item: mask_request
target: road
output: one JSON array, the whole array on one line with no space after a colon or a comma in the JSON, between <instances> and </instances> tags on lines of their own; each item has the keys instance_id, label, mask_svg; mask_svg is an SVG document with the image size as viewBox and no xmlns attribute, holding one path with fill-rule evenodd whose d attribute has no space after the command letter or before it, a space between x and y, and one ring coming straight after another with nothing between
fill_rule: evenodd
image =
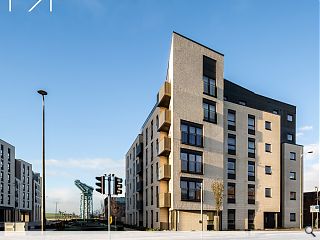
<instances>
[{"instance_id":1,"label":"road","mask_svg":"<svg viewBox=\"0 0 320 240\"><path fill-rule=\"evenodd\" d=\"M240 231L202 232L179 232L163 231L145 232L133 231L111 232L110 237L107 232L64 232L50 231L52 232L47 232L43 235L39 232L22 232L18 233L10 232L4 232L0 233L0 239L4 239L8 240L20 238L34 240L47 239L72 240L70 239L89 240L104 240L108 239L115 240L151 239L160 240L166 239L175 240L193 240L197 239L201 240L218 239L247 239L270 240L276 239L283 240L310 239L320 239L320 231L314 231L315 237L307 234L303 231L256 231L246 232Z\"/></svg>"}]
</instances>

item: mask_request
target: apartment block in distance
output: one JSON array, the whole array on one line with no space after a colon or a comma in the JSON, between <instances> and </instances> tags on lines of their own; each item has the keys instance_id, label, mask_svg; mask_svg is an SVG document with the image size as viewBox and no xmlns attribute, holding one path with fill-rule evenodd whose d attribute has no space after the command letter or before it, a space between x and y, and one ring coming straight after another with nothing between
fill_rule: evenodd
<instances>
[{"instance_id":1,"label":"apartment block in distance","mask_svg":"<svg viewBox=\"0 0 320 240\"><path fill-rule=\"evenodd\" d=\"M126 155L126 224L143 228L153 228L163 230L202 230L200 209L201 203L201 184L203 188L203 230L212 230L216 213L212 184L215 180L222 180L224 184L224 197L220 220L220 228L226 230L264 229L281 227L286 228L299 227L301 218L302 190L301 180L303 147L296 144L296 107L255 93L224 78L224 55L175 32L173 32L166 79L158 93L156 103Z\"/></svg>"}]
</instances>

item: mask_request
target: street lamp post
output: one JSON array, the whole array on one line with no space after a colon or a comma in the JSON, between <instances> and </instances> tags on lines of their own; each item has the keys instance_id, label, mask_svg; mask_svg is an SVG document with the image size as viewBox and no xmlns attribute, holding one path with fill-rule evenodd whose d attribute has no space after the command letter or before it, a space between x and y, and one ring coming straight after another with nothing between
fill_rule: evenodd
<instances>
[{"instance_id":1,"label":"street lamp post","mask_svg":"<svg viewBox=\"0 0 320 240\"><path fill-rule=\"evenodd\" d=\"M41 193L42 198L41 205L41 216L42 214L41 221L41 230L45 232L46 226L45 205L45 97L47 94L47 92L43 90L38 90L38 92L41 96L42 94L42 183L41 187L42 195Z\"/></svg>"},{"instance_id":2,"label":"street lamp post","mask_svg":"<svg viewBox=\"0 0 320 240\"><path fill-rule=\"evenodd\" d=\"M302 229L303 225L303 219L304 221L303 216L303 157L307 154L311 154L314 152L311 150L305 153L306 154L301 154L300 157L300 229Z\"/></svg>"},{"instance_id":3,"label":"street lamp post","mask_svg":"<svg viewBox=\"0 0 320 240\"><path fill-rule=\"evenodd\" d=\"M317 186L315 187L316 193L316 204L319 205L319 198L318 194L319 190ZM319 222L318 215L318 211L316 214L316 228L318 229Z\"/></svg>"}]
</instances>

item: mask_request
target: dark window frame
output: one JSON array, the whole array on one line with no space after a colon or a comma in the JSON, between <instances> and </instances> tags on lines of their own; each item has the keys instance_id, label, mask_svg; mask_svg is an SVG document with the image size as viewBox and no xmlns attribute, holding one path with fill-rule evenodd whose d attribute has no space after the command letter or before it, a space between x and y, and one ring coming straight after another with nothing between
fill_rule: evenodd
<instances>
[{"instance_id":1,"label":"dark window frame","mask_svg":"<svg viewBox=\"0 0 320 240\"><path fill-rule=\"evenodd\" d=\"M265 152L267 152L271 153L272 151L272 145L268 143L265 143Z\"/></svg>"},{"instance_id":2,"label":"dark window frame","mask_svg":"<svg viewBox=\"0 0 320 240\"><path fill-rule=\"evenodd\" d=\"M248 176L248 181L255 181L255 174L256 170L255 163L254 161L248 161L248 172L247 170ZM249 172L249 165L252 166L253 166L253 171L250 170Z\"/></svg>"},{"instance_id":3,"label":"dark window frame","mask_svg":"<svg viewBox=\"0 0 320 240\"><path fill-rule=\"evenodd\" d=\"M236 210L234 209L228 209L227 218L228 231L229 230L235 230L235 226L236 214ZM233 216L233 218L230 217Z\"/></svg>"},{"instance_id":4,"label":"dark window frame","mask_svg":"<svg viewBox=\"0 0 320 240\"><path fill-rule=\"evenodd\" d=\"M181 170L181 172L188 173L203 175L203 153L199 151L192 150L181 148L180 151ZM195 171L190 170L190 155L194 155L195 156L194 161L194 167ZM201 163L200 165L201 171L197 171L197 156L200 156L201 158ZM186 171L183 167L183 161L187 161L187 168ZM182 154L187 154L187 160L183 160L182 158Z\"/></svg>"},{"instance_id":5,"label":"dark window frame","mask_svg":"<svg viewBox=\"0 0 320 240\"><path fill-rule=\"evenodd\" d=\"M200 124L190 122L183 120L182 119L180 124L181 138L181 143L184 144L198 147L203 148L203 126ZM194 143L192 143L191 138L193 134L194 136ZM194 129L194 133L191 133L190 129ZM202 131L201 132L201 134L197 134L198 130ZM183 128L186 128L187 131L183 131Z\"/></svg>"},{"instance_id":6,"label":"dark window frame","mask_svg":"<svg viewBox=\"0 0 320 240\"><path fill-rule=\"evenodd\" d=\"M248 157L253 158L255 158L255 152L256 148L255 139L253 138L248 138ZM252 149L249 145L249 141L250 142L252 143L253 141L254 146Z\"/></svg>"},{"instance_id":7,"label":"dark window frame","mask_svg":"<svg viewBox=\"0 0 320 240\"><path fill-rule=\"evenodd\" d=\"M296 161L296 152L290 152L290 160L295 161Z\"/></svg>"},{"instance_id":8,"label":"dark window frame","mask_svg":"<svg viewBox=\"0 0 320 240\"><path fill-rule=\"evenodd\" d=\"M236 111L234 110L228 109L227 121L228 123L228 130L235 131L236 131ZM233 114L234 118L234 120L229 119L229 114Z\"/></svg>"},{"instance_id":9,"label":"dark window frame","mask_svg":"<svg viewBox=\"0 0 320 240\"><path fill-rule=\"evenodd\" d=\"M208 100L209 99L203 99L203 119L204 121L212 123L217 124L217 106L216 102ZM212 119L211 114L213 111L213 117ZM205 108L205 104L206 104L208 108ZM214 111L211 110L211 108L214 108Z\"/></svg>"},{"instance_id":10,"label":"dark window frame","mask_svg":"<svg viewBox=\"0 0 320 240\"><path fill-rule=\"evenodd\" d=\"M296 172L292 171L290 171L289 175L289 179L292 180L297 180L296 176ZM291 177L291 174L293 174L293 177Z\"/></svg>"},{"instance_id":11,"label":"dark window frame","mask_svg":"<svg viewBox=\"0 0 320 240\"><path fill-rule=\"evenodd\" d=\"M265 168L265 174L268 175L272 175L272 166L266 165ZM267 171L267 169L270 169L270 171Z\"/></svg>"},{"instance_id":12,"label":"dark window frame","mask_svg":"<svg viewBox=\"0 0 320 240\"><path fill-rule=\"evenodd\" d=\"M236 159L232 158L228 158L227 167L227 175L228 179L232 179L235 180L236 178ZM231 168L229 169L229 163L233 163L233 167L234 165L233 169Z\"/></svg>"},{"instance_id":13,"label":"dark window frame","mask_svg":"<svg viewBox=\"0 0 320 240\"><path fill-rule=\"evenodd\" d=\"M269 121L265 121L265 129L271 131L272 129L272 123Z\"/></svg>"},{"instance_id":14,"label":"dark window frame","mask_svg":"<svg viewBox=\"0 0 320 240\"><path fill-rule=\"evenodd\" d=\"M253 184L248 184L248 200L248 204L255 204L255 185ZM253 189L253 193L254 194L249 194L252 193L252 191L249 191L249 189Z\"/></svg>"},{"instance_id":15,"label":"dark window frame","mask_svg":"<svg viewBox=\"0 0 320 240\"><path fill-rule=\"evenodd\" d=\"M290 213L290 222L296 222L296 213Z\"/></svg>"},{"instance_id":16,"label":"dark window frame","mask_svg":"<svg viewBox=\"0 0 320 240\"><path fill-rule=\"evenodd\" d=\"M272 198L272 189L270 188L265 188L265 197L268 198Z\"/></svg>"},{"instance_id":17,"label":"dark window frame","mask_svg":"<svg viewBox=\"0 0 320 240\"><path fill-rule=\"evenodd\" d=\"M253 135L255 135L256 125L255 117L254 115L250 115L249 113L248 118L248 134ZM249 119L253 120L253 124L250 123Z\"/></svg>"},{"instance_id":18,"label":"dark window frame","mask_svg":"<svg viewBox=\"0 0 320 240\"><path fill-rule=\"evenodd\" d=\"M213 97L217 98L217 92L216 79L214 79L204 74L203 75L203 94Z\"/></svg>"},{"instance_id":19,"label":"dark window frame","mask_svg":"<svg viewBox=\"0 0 320 240\"><path fill-rule=\"evenodd\" d=\"M202 179L198 179L192 178L181 177L180 180L181 202L182 201L199 202L201 201L201 187ZM182 190L183 188L181 187L182 183L183 182L185 182L187 184L187 188L183 190L186 190L186 195L188 196L183 196ZM190 189L193 189L189 187L191 186L189 185L194 184L195 188L194 189L194 198L190 198Z\"/></svg>"},{"instance_id":20,"label":"dark window frame","mask_svg":"<svg viewBox=\"0 0 320 240\"><path fill-rule=\"evenodd\" d=\"M236 155L236 135L232 134L228 134L228 143L227 141L228 145L228 154L232 155ZM229 143L229 139L234 139L235 141L234 140L234 145Z\"/></svg>"},{"instance_id":21,"label":"dark window frame","mask_svg":"<svg viewBox=\"0 0 320 240\"><path fill-rule=\"evenodd\" d=\"M228 182L227 187L227 202L230 203L236 203L236 184L234 183ZM230 190L233 188L233 194L231 191L229 193L229 189Z\"/></svg>"},{"instance_id":22,"label":"dark window frame","mask_svg":"<svg viewBox=\"0 0 320 240\"><path fill-rule=\"evenodd\" d=\"M251 209L249 209L248 212L248 229L253 230L254 228L255 212L255 210ZM252 215L253 217L251 220Z\"/></svg>"},{"instance_id":23,"label":"dark window frame","mask_svg":"<svg viewBox=\"0 0 320 240\"><path fill-rule=\"evenodd\" d=\"M290 196L290 200L296 200L296 192L292 191L291 190L289 194ZM291 196L291 194L292 194L292 195Z\"/></svg>"}]
</instances>

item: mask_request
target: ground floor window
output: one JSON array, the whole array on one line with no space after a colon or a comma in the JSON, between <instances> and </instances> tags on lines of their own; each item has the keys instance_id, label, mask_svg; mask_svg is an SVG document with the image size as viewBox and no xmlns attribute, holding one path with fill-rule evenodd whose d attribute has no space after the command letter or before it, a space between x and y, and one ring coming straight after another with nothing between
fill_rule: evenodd
<instances>
[{"instance_id":1,"label":"ground floor window","mask_svg":"<svg viewBox=\"0 0 320 240\"><path fill-rule=\"evenodd\" d=\"M248 210L248 229L254 229L254 222L255 214L255 210Z\"/></svg>"},{"instance_id":2,"label":"ground floor window","mask_svg":"<svg viewBox=\"0 0 320 240\"><path fill-rule=\"evenodd\" d=\"M290 213L290 222L295 222L296 220L296 213Z\"/></svg>"},{"instance_id":3,"label":"ground floor window","mask_svg":"<svg viewBox=\"0 0 320 240\"><path fill-rule=\"evenodd\" d=\"M228 230L235 230L235 209L228 209Z\"/></svg>"}]
</instances>

